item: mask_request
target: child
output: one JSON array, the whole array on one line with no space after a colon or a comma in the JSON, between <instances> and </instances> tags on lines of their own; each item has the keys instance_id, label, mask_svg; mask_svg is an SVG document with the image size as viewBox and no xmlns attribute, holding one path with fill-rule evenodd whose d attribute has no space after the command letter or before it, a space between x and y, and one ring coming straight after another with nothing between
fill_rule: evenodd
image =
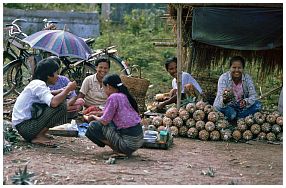
<instances>
[{"instance_id":1,"label":"child","mask_svg":"<svg viewBox=\"0 0 286 188\"><path fill-rule=\"evenodd\" d=\"M143 145L143 132L142 127L140 124L141 119L138 113L138 106L134 98L130 94L128 90L121 81L120 77L116 74L106 75L103 79L103 89L107 96L108 96L104 110L103 115L100 117L93 115L92 116L95 121L91 122L86 133L87 138L88 138L100 147L104 147L106 145L110 146L116 153L123 154L129 156Z\"/></svg>"},{"instance_id":2,"label":"child","mask_svg":"<svg viewBox=\"0 0 286 188\"><path fill-rule=\"evenodd\" d=\"M75 90L74 90L70 92L67 97L67 110L68 112L72 112L76 111L76 112L80 111L83 107L85 102L84 99L80 98L77 98L77 96ZM66 76L58 75L56 82L57 83L47 85L50 89L52 94L55 95L56 95L62 91L63 91L70 81ZM48 58L50 58L56 62L60 65L60 59L54 56L52 56Z\"/></svg>"}]
</instances>

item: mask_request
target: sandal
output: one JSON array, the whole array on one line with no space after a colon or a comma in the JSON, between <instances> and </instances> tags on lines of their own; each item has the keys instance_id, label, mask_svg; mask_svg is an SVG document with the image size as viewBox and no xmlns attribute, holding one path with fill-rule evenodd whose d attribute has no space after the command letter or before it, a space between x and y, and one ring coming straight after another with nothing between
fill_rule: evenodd
<instances>
[{"instance_id":1,"label":"sandal","mask_svg":"<svg viewBox=\"0 0 286 188\"><path fill-rule=\"evenodd\" d=\"M43 142L31 142L32 144L42 146L51 148L55 148L59 146L58 145L50 141L45 141Z\"/></svg>"}]
</instances>

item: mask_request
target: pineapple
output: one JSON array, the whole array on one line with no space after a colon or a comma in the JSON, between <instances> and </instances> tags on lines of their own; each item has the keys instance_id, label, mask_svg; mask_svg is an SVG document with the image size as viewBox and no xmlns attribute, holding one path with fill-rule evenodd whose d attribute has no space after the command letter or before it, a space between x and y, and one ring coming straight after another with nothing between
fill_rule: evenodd
<instances>
[{"instance_id":1,"label":"pineapple","mask_svg":"<svg viewBox=\"0 0 286 188\"><path fill-rule=\"evenodd\" d=\"M207 139L208 141L209 136L209 132L205 130L201 130L200 132L199 130L199 136L200 140L206 141Z\"/></svg>"},{"instance_id":2,"label":"pineapple","mask_svg":"<svg viewBox=\"0 0 286 188\"><path fill-rule=\"evenodd\" d=\"M265 121L265 115L264 115L260 112L256 112L254 115L254 119L257 124L262 125Z\"/></svg>"},{"instance_id":3,"label":"pineapple","mask_svg":"<svg viewBox=\"0 0 286 188\"><path fill-rule=\"evenodd\" d=\"M223 93L223 98L225 98L227 102L228 100L229 102L235 100L235 97L231 89L227 88L226 88Z\"/></svg>"},{"instance_id":4,"label":"pineapple","mask_svg":"<svg viewBox=\"0 0 286 188\"><path fill-rule=\"evenodd\" d=\"M210 112L208 115L208 120L214 123L218 120L219 116L217 113L218 112Z\"/></svg>"},{"instance_id":5,"label":"pineapple","mask_svg":"<svg viewBox=\"0 0 286 188\"><path fill-rule=\"evenodd\" d=\"M188 128L195 127L196 123L197 122L193 119L191 118L186 121L186 125Z\"/></svg>"},{"instance_id":6,"label":"pineapple","mask_svg":"<svg viewBox=\"0 0 286 188\"><path fill-rule=\"evenodd\" d=\"M251 140L253 137L253 135L251 131L250 130L246 130L243 134L243 138L246 140Z\"/></svg>"},{"instance_id":7,"label":"pineapple","mask_svg":"<svg viewBox=\"0 0 286 188\"><path fill-rule=\"evenodd\" d=\"M152 119L150 118L142 118L141 123L142 125L147 127L148 125L152 124Z\"/></svg>"},{"instance_id":8,"label":"pineapple","mask_svg":"<svg viewBox=\"0 0 286 188\"><path fill-rule=\"evenodd\" d=\"M187 136L188 128L185 126L183 126L179 128L179 135L183 137L186 137Z\"/></svg>"},{"instance_id":9,"label":"pineapple","mask_svg":"<svg viewBox=\"0 0 286 188\"><path fill-rule=\"evenodd\" d=\"M278 116L276 119L276 124L281 125L279 126L283 126L283 116Z\"/></svg>"},{"instance_id":10,"label":"pineapple","mask_svg":"<svg viewBox=\"0 0 286 188\"><path fill-rule=\"evenodd\" d=\"M278 116L282 116L281 115L279 111L273 111L271 114L275 116L275 118L280 117Z\"/></svg>"},{"instance_id":11,"label":"pineapple","mask_svg":"<svg viewBox=\"0 0 286 188\"><path fill-rule=\"evenodd\" d=\"M178 136L178 132L179 132L177 127L175 126L171 126L170 129L170 131L173 137L174 135L174 137Z\"/></svg>"},{"instance_id":12,"label":"pineapple","mask_svg":"<svg viewBox=\"0 0 286 188\"><path fill-rule=\"evenodd\" d=\"M198 130L194 127L192 127L188 129L187 136L194 139L198 137Z\"/></svg>"},{"instance_id":13,"label":"pineapple","mask_svg":"<svg viewBox=\"0 0 286 188\"><path fill-rule=\"evenodd\" d=\"M238 131L243 132L247 130L248 128L248 127L245 122L244 119L239 119L237 122L237 130L240 130Z\"/></svg>"},{"instance_id":14,"label":"pineapple","mask_svg":"<svg viewBox=\"0 0 286 188\"><path fill-rule=\"evenodd\" d=\"M263 123L261 126L261 130L266 133L270 132L271 130L271 125L267 122Z\"/></svg>"},{"instance_id":15,"label":"pineapple","mask_svg":"<svg viewBox=\"0 0 286 188\"><path fill-rule=\"evenodd\" d=\"M209 121L205 124L205 129L210 132L215 130L215 124L213 122Z\"/></svg>"},{"instance_id":16,"label":"pineapple","mask_svg":"<svg viewBox=\"0 0 286 188\"><path fill-rule=\"evenodd\" d=\"M222 140L226 141L230 140L232 136L232 132L228 129L224 129L226 130L222 130L220 131L221 137Z\"/></svg>"},{"instance_id":17,"label":"pineapple","mask_svg":"<svg viewBox=\"0 0 286 188\"><path fill-rule=\"evenodd\" d=\"M201 100L202 101L198 101L196 104L196 109L201 110L203 111L206 105L206 103Z\"/></svg>"},{"instance_id":18,"label":"pineapple","mask_svg":"<svg viewBox=\"0 0 286 188\"><path fill-rule=\"evenodd\" d=\"M266 137L268 141L275 141L276 139L276 135L274 133L270 132L268 133L267 133Z\"/></svg>"},{"instance_id":19,"label":"pineapple","mask_svg":"<svg viewBox=\"0 0 286 188\"><path fill-rule=\"evenodd\" d=\"M187 121L185 120L189 119L189 112L187 110L183 109L179 111L179 116L183 121Z\"/></svg>"},{"instance_id":20,"label":"pineapple","mask_svg":"<svg viewBox=\"0 0 286 188\"><path fill-rule=\"evenodd\" d=\"M254 119L252 115L248 115L250 116L245 117L245 121L246 125L250 126L254 124Z\"/></svg>"},{"instance_id":21,"label":"pineapple","mask_svg":"<svg viewBox=\"0 0 286 188\"><path fill-rule=\"evenodd\" d=\"M266 133L264 132L260 132L257 137L259 141L260 140L265 140L266 138Z\"/></svg>"},{"instance_id":22,"label":"pineapple","mask_svg":"<svg viewBox=\"0 0 286 188\"><path fill-rule=\"evenodd\" d=\"M171 127L173 122L172 119L165 116L164 116L162 120L163 122L163 126Z\"/></svg>"},{"instance_id":23,"label":"pineapple","mask_svg":"<svg viewBox=\"0 0 286 188\"><path fill-rule=\"evenodd\" d=\"M210 138L212 141L216 141L220 140L220 135L219 131L215 130L213 130L210 134Z\"/></svg>"},{"instance_id":24,"label":"pineapple","mask_svg":"<svg viewBox=\"0 0 286 188\"><path fill-rule=\"evenodd\" d=\"M218 120L216 124L216 129L220 131L220 130L225 129L229 126L229 122L227 120L223 119L219 120Z\"/></svg>"},{"instance_id":25,"label":"pineapple","mask_svg":"<svg viewBox=\"0 0 286 188\"><path fill-rule=\"evenodd\" d=\"M197 121L196 124L196 129L199 131L205 128L205 122L203 121Z\"/></svg>"},{"instance_id":26,"label":"pineapple","mask_svg":"<svg viewBox=\"0 0 286 188\"><path fill-rule=\"evenodd\" d=\"M197 109L196 108L196 104L194 103L188 103L186 106L186 110L191 114L193 114Z\"/></svg>"},{"instance_id":27,"label":"pineapple","mask_svg":"<svg viewBox=\"0 0 286 188\"><path fill-rule=\"evenodd\" d=\"M165 116L172 119L176 118L178 116L178 112L177 108L173 107L169 108L166 112Z\"/></svg>"},{"instance_id":28,"label":"pineapple","mask_svg":"<svg viewBox=\"0 0 286 188\"><path fill-rule=\"evenodd\" d=\"M208 105L205 106L204 109L205 114L209 114L210 112L214 111L214 110L213 106L208 104Z\"/></svg>"},{"instance_id":29,"label":"pineapple","mask_svg":"<svg viewBox=\"0 0 286 188\"><path fill-rule=\"evenodd\" d=\"M277 137L277 140L283 142L283 133L281 132L279 133L278 133L276 137Z\"/></svg>"},{"instance_id":30,"label":"pineapple","mask_svg":"<svg viewBox=\"0 0 286 188\"><path fill-rule=\"evenodd\" d=\"M276 116L272 114L270 114L266 116L266 121L271 124L274 124L276 121Z\"/></svg>"},{"instance_id":31,"label":"pineapple","mask_svg":"<svg viewBox=\"0 0 286 188\"><path fill-rule=\"evenodd\" d=\"M201 110L196 110L193 114L193 119L197 121L204 120L205 116L205 113Z\"/></svg>"},{"instance_id":32,"label":"pineapple","mask_svg":"<svg viewBox=\"0 0 286 188\"><path fill-rule=\"evenodd\" d=\"M271 131L275 134L277 134L281 132L281 127L277 124L273 124L275 125L272 125Z\"/></svg>"},{"instance_id":33,"label":"pineapple","mask_svg":"<svg viewBox=\"0 0 286 188\"><path fill-rule=\"evenodd\" d=\"M234 132L233 130L232 136L236 142L237 141L240 140L242 136L241 132L239 130L235 130Z\"/></svg>"},{"instance_id":34,"label":"pineapple","mask_svg":"<svg viewBox=\"0 0 286 188\"><path fill-rule=\"evenodd\" d=\"M255 135L259 134L261 130L260 125L256 124L253 124L250 128L251 132Z\"/></svg>"},{"instance_id":35,"label":"pineapple","mask_svg":"<svg viewBox=\"0 0 286 188\"><path fill-rule=\"evenodd\" d=\"M152 124L157 127L161 126L162 124L163 126L163 121L162 117L159 116L155 116L152 121Z\"/></svg>"},{"instance_id":36,"label":"pineapple","mask_svg":"<svg viewBox=\"0 0 286 188\"><path fill-rule=\"evenodd\" d=\"M173 119L173 125L177 126L178 128L182 127L184 122L183 121L180 117L177 117Z\"/></svg>"}]
</instances>

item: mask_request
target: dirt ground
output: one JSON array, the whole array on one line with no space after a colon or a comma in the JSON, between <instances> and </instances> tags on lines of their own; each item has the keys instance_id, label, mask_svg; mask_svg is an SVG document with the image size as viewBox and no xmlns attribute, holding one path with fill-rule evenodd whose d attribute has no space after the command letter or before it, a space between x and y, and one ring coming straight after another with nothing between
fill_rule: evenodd
<instances>
[{"instance_id":1,"label":"dirt ground","mask_svg":"<svg viewBox=\"0 0 286 188\"><path fill-rule=\"evenodd\" d=\"M26 164L29 172L33 172L36 175L31 179L31 183L45 185L70 185L74 184L79 185L118 185L123 184L132 185L157 185L161 184L166 185L234 185L283 185L283 145L277 145L259 141L251 141L247 143L201 141L184 138L174 138L174 143L169 150L142 148L135 152L131 158L125 159L117 159L114 164L107 164L106 162L108 157L112 152L109 147L99 148L87 138L69 137L65 137L55 136L55 141L59 143L59 147L55 148L49 148L30 144L22 140L9 152L3 156L3 180L7 184L12 184L11 178L19 168L23 170ZM7 119L7 113L11 109L11 105L4 106L4 119Z\"/></svg>"},{"instance_id":2,"label":"dirt ground","mask_svg":"<svg viewBox=\"0 0 286 188\"><path fill-rule=\"evenodd\" d=\"M282 145L276 145L253 141L248 144L244 143L224 142L205 142L183 138L175 138L173 146L168 150L140 148L130 159L117 159L115 164L106 164L107 158L104 158L112 153L108 147L102 148L98 147L86 138L64 137L57 136L56 139L61 145L57 148L50 148L32 145L22 141L17 146L13 151L3 156L3 178L7 184L11 184L11 178L20 167L22 170L27 163L29 173L30 172L36 173L31 182L38 184L68 185L75 184L95 185L102 184L114 185L123 184L146 184L150 185L165 184L172 185L177 184L200 185L216 184L257 185L263 184L276 185L283 185L283 170ZM212 177L208 175L209 168L212 168L214 173Z\"/></svg>"}]
</instances>

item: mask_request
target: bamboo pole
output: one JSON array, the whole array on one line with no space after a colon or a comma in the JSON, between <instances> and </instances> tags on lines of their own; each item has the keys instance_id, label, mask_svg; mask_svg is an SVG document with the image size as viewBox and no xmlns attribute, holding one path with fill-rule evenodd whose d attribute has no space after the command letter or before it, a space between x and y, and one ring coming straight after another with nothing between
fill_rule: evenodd
<instances>
[{"instance_id":1,"label":"bamboo pole","mask_svg":"<svg viewBox=\"0 0 286 188\"><path fill-rule=\"evenodd\" d=\"M155 46L162 47L177 47L177 43L173 42L153 42L154 47Z\"/></svg>"},{"instance_id":2,"label":"bamboo pole","mask_svg":"<svg viewBox=\"0 0 286 188\"><path fill-rule=\"evenodd\" d=\"M182 81L182 45L182 6L180 3L177 8L177 89L178 87L177 94L177 109L181 108L180 107L181 101Z\"/></svg>"}]
</instances>

